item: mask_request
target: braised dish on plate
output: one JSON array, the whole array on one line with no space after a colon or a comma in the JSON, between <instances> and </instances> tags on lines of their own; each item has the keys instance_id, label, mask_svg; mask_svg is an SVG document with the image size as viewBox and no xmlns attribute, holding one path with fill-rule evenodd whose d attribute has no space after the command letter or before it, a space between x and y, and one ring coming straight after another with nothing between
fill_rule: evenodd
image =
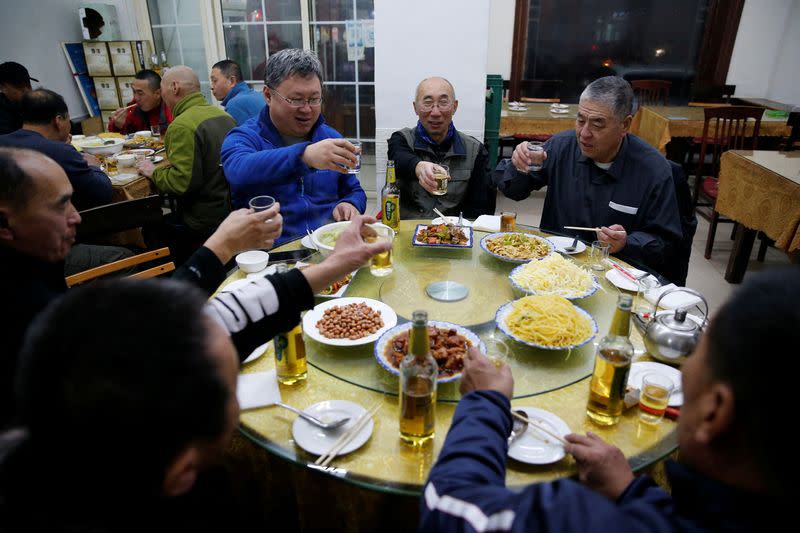
<instances>
[{"instance_id":1,"label":"braised dish on plate","mask_svg":"<svg viewBox=\"0 0 800 533\"><path fill-rule=\"evenodd\" d=\"M472 342L452 328L444 328L428 326L431 353L439 366L439 377L446 377L463 372L463 359L468 348L472 346ZM399 368L402 359L408 354L410 338L410 329L395 335L387 345L385 353L387 358L395 368Z\"/></svg>"},{"instance_id":2,"label":"braised dish on plate","mask_svg":"<svg viewBox=\"0 0 800 533\"><path fill-rule=\"evenodd\" d=\"M468 236L463 227L451 224L431 224L419 230L416 235L416 242L432 245L440 244L459 245L466 245L468 242Z\"/></svg>"}]
</instances>

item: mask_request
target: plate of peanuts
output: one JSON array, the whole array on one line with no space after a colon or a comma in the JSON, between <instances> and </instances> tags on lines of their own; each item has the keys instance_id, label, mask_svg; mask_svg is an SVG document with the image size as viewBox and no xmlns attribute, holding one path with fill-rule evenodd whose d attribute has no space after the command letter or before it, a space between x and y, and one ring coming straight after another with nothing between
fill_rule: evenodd
<instances>
[{"instance_id":1,"label":"plate of peanuts","mask_svg":"<svg viewBox=\"0 0 800 533\"><path fill-rule=\"evenodd\" d=\"M382 302L373 299L354 297L344 297L321 303L305 314L303 318L303 328L305 333L315 341L325 344L337 346L352 346L370 343L376 340L386 331L397 324L397 316L393 309Z\"/></svg>"}]
</instances>

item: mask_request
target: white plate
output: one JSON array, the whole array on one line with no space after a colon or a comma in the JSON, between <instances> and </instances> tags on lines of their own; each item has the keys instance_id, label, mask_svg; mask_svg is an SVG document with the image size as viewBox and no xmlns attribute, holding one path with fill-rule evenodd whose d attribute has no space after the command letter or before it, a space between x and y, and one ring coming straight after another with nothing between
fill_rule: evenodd
<instances>
[{"instance_id":1,"label":"white plate","mask_svg":"<svg viewBox=\"0 0 800 533\"><path fill-rule=\"evenodd\" d=\"M333 430L324 430L298 417L294 421L292 428L292 434L296 444L311 454L320 455L327 453L340 437L344 433L353 427L359 417L366 411L362 406L352 402L343 400L330 400L317 403L302 411L325 421L329 420L333 421L346 417L350 417L350 421L340 427ZM370 419L362 429L337 455L344 455L361 447L370 437L375 423Z\"/></svg>"},{"instance_id":2,"label":"white plate","mask_svg":"<svg viewBox=\"0 0 800 533\"><path fill-rule=\"evenodd\" d=\"M569 252L565 250L565 248L571 246L575 238L552 236L548 236L547 239L554 244L558 252L571 255L581 253L586 250L586 244L579 240L578 241L575 250Z\"/></svg>"},{"instance_id":3,"label":"white plate","mask_svg":"<svg viewBox=\"0 0 800 533\"><path fill-rule=\"evenodd\" d=\"M669 378L673 383L676 390L671 394L669 404L670 406L677 407L681 406L683 402L681 372L675 368L661 363L653 362L636 362L632 363L628 378L628 386L641 389L643 376L648 373L656 373L661 374Z\"/></svg>"},{"instance_id":4,"label":"white plate","mask_svg":"<svg viewBox=\"0 0 800 533\"><path fill-rule=\"evenodd\" d=\"M151 161L155 164L157 164L163 161L165 157L161 156L152 156L152 157Z\"/></svg>"},{"instance_id":5,"label":"white plate","mask_svg":"<svg viewBox=\"0 0 800 533\"><path fill-rule=\"evenodd\" d=\"M458 224L459 217L455 216L446 216L444 223L449 224ZM431 224L442 224L443 222L441 217L437 217L431 221ZM464 217L462 225L465 227L471 227L472 223Z\"/></svg>"},{"instance_id":6,"label":"white plate","mask_svg":"<svg viewBox=\"0 0 800 533\"><path fill-rule=\"evenodd\" d=\"M612 267L605 274L606 279L618 288L634 292L637 292L637 284L630 280L617 270ZM643 275L646 271L628 267L626 270L635 276ZM650 275L644 279L653 278L657 283L658 281L654 276Z\"/></svg>"},{"instance_id":7,"label":"white plate","mask_svg":"<svg viewBox=\"0 0 800 533\"><path fill-rule=\"evenodd\" d=\"M263 355L266 351L270 342L267 342L260 346L255 349L243 362L243 364L249 363L257 359Z\"/></svg>"},{"instance_id":8,"label":"white plate","mask_svg":"<svg viewBox=\"0 0 800 533\"><path fill-rule=\"evenodd\" d=\"M353 297L343 297L345 298L333 299L319 304L303 316L303 331L316 341L325 344L337 346L355 346L374 342L386 331L397 324L397 316L393 309L382 302L367 298ZM334 306L344 306L353 303L362 303L366 304L374 310L380 311L384 324L382 328L370 335L355 340L345 339L335 339L324 337L319 331L316 324L323 316L325 310Z\"/></svg>"},{"instance_id":9,"label":"white plate","mask_svg":"<svg viewBox=\"0 0 800 533\"><path fill-rule=\"evenodd\" d=\"M512 441L508 451L508 456L518 461L530 464L549 464L561 460L565 455L564 446L552 437L529 426L523 434ZM551 412L533 407L520 407L515 406L511 408L522 410L527 414L530 420L563 437L572 432L566 422Z\"/></svg>"},{"instance_id":10,"label":"white plate","mask_svg":"<svg viewBox=\"0 0 800 533\"><path fill-rule=\"evenodd\" d=\"M593 333L585 340L577 344L565 346L543 346L523 339L514 334L507 325L506 320L513 309L513 304L515 300L501 306L497 311L495 317L495 321L499 329L508 336L523 344L541 349L550 350L564 350L576 348L585 345L597 336L598 332L598 327L596 322L592 315L580 307L573 304L577 312L581 314L589 320Z\"/></svg>"},{"instance_id":11,"label":"white plate","mask_svg":"<svg viewBox=\"0 0 800 533\"><path fill-rule=\"evenodd\" d=\"M345 292L349 287L358 271L358 269L350 273L351 278L349 282L341 286L336 293L328 294L324 294L318 293L314 295L320 298L339 298L343 296ZM299 261L295 264L295 268L300 268L307 265L312 264L301 261Z\"/></svg>"},{"instance_id":12,"label":"white plate","mask_svg":"<svg viewBox=\"0 0 800 533\"><path fill-rule=\"evenodd\" d=\"M375 344L374 354L379 364L385 369L391 373L399 376L399 369L394 367L391 362L387 360L385 354L388 343L396 336L401 333L410 330L412 326L412 322L408 322L396 326L385 332ZM428 321L429 326L433 326L444 329L455 329L457 333L471 341L472 345L478 347L482 353L486 353L486 349L485 345L476 334L470 330L459 325L448 322L438 321ZM439 383L445 383L459 379L463 373L459 373L444 377L440 377L437 381Z\"/></svg>"},{"instance_id":13,"label":"white plate","mask_svg":"<svg viewBox=\"0 0 800 533\"><path fill-rule=\"evenodd\" d=\"M139 178L139 173L120 173L109 177L112 184L123 185Z\"/></svg>"},{"instance_id":14,"label":"white plate","mask_svg":"<svg viewBox=\"0 0 800 533\"><path fill-rule=\"evenodd\" d=\"M566 104L558 103L553 103L552 105L551 103L551 108L556 109L568 109L570 105Z\"/></svg>"},{"instance_id":15,"label":"white plate","mask_svg":"<svg viewBox=\"0 0 800 533\"><path fill-rule=\"evenodd\" d=\"M473 240L472 227L463 226L463 230L466 234L467 238L467 242L463 245L459 244L449 244L445 243L437 244L429 244L417 241L417 235L429 226L426 224L418 224L412 238L412 246L435 248L457 248L461 249L468 248L472 248Z\"/></svg>"},{"instance_id":16,"label":"white plate","mask_svg":"<svg viewBox=\"0 0 800 533\"><path fill-rule=\"evenodd\" d=\"M523 112L528 110L528 108L526 107L521 107L515 106L513 107L509 106L508 109L508 111L513 112Z\"/></svg>"},{"instance_id":17,"label":"white plate","mask_svg":"<svg viewBox=\"0 0 800 533\"><path fill-rule=\"evenodd\" d=\"M551 113L556 114L565 114L569 113L569 109L563 109L555 108L551 108L550 111Z\"/></svg>"},{"instance_id":18,"label":"white plate","mask_svg":"<svg viewBox=\"0 0 800 533\"><path fill-rule=\"evenodd\" d=\"M521 286L515 279L517 275L528 263L523 263L512 270L509 275L509 278L511 285L519 291L529 295L539 294L537 291L527 288ZM599 284L596 276L590 272L592 283L591 287L583 293L579 294L574 294L570 296L563 296L568 300L576 300L586 298L593 295L598 290Z\"/></svg>"}]
</instances>

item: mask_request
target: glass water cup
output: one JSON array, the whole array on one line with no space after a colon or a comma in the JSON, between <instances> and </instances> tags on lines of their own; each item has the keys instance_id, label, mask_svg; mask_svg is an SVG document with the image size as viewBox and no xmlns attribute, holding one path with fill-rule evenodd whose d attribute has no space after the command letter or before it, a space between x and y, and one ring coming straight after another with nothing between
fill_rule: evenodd
<instances>
[{"instance_id":1,"label":"glass water cup","mask_svg":"<svg viewBox=\"0 0 800 533\"><path fill-rule=\"evenodd\" d=\"M592 244L590 254L590 265L593 270L602 271L607 270L607 261L609 257L610 249L610 244L602 241L594 241Z\"/></svg>"},{"instance_id":2,"label":"glass water cup","mask_svg":"<svg viewBox=\"0 0 800 533\"><path fill-rule=\"evenodd\" d=\"M511 232L515 231L516 227L516 216L517 216L515 212L502 212L500 220L500 232Z\"/></svg>"},{"instance_id":3,"label":"glass water cup","mask_svg":"<svg viewBox=\"0 0 800 533\"><path fill-rule=\"evenodd\" d=\"M160 138L161 132L161 126L159 125L151 125L150 128L151 133L154 138Z\"/></svg>"},{"instance_id":4,"label":"glass water cup","mask_svg":"<svg viewBox=\"0 0 800 533\"><path fill-rule=\"evenodd\" d=\"M361 167L362 147L362 143L359 141L353 140L355 141L349 141L356 147L356 158L357 160L355 166L348 168L348 174L356 174L360 173Z\"/></svg>"},{"instance_id":5,"label":"glass water cup","mask_svg":"<svg viewBox=\"0 0 800 533\"><path fill-rule=\"evenodd\" d=\"M537 152L544 152L544 146L543 148L544 143L539 141L531 141L526 145L530 153ZM532 172L541 170L543 166L542 164L531 164L529 168L529 172Z\"/></svg>"},{"instance_id":6,"label":"glass water cup","mask_svg":"<svg viewBox=\"0 0 800 533\"><path fill-rule=\"evenodd\" d=\"M632 309L632 313L644 318L648 318L655 313L655 306L646 299L646 294L652 289L659 287L661 285L655 277L648 275L637 281L637 292L635 296Z\"/></svg>"},{"instance_id":7,"label":"glass water cup","mask_svg":"<svg viewBox=\"0 0 800 533\"><path fill-rule=\"evenodd\" d=\"M509 349L507 344L494 336L491 336L484 340L486 348L486 357L498 368L508 364L509 353Z\"/></svg>"},{"instance_id":8,"label":"glass water cup","mask_svg":"<svg viewBox=\"0 0 800 533\"><path fill-rule=\"evenodd\" d=\"M436 183L436 189L431 193L438 196L446 195L447 191L448 182L450 178L449 171L449 167L446 165L436 165L433 170L434 176Z\"/></svg>"},{"instance_id":9,"label":"glass water cup","mask_svg":"<svg viewBox=\"0 0 800 533\"><path fill-rule=\"evenodd\" d=\"M373 276L380 277L384 277L390 275L393 271L393 250L391 247L389 250L374 255L370 260L370 272ZM369 226L376 234L365 237L366 242L371 242L386 241L393 245L393 242L395 234L393 230L387 226L381 224L377 224Z\"/></svg>"},{"instance_id":10,"label":"glass water cup","mask_svg":"<svg viewBox=\"0 0 800 533\"><path fill-rule=\"evenodd\" d=\"M267 195L260 195L252 198L249 202L249 207L255 211L253 212L259 212L267 210L271 208L275 203L274 197Z\"/></svg>"},{"instance_id":11,"label":"glass water cup","mask_svg":"<svg viewBox=\"0 0 800 533\"><path fill-rule=\"evenodd\" d=\"M642 422L653 425L661 422L669 402L670 397L674 389L675 385L671 379L667 376L659 373L648 373L643 376L640 392L639 409L639 417Z\"/></svg>"}]
</instances>

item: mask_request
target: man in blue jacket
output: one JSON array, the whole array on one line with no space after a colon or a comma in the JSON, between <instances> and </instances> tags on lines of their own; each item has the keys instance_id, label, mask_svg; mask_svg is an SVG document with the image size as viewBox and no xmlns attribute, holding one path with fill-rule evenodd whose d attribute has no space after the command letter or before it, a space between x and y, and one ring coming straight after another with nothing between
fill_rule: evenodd
<instances>
[{"instance_id":1,"label":"man in blue jacket","mask_svg":"<svg viewBox=\"0 0 800 533\"><path fill-rule=\"evenodd\" d=\"M797 358L782 359L778 372L767 355L783 353L787 347L800 345L800 306L800 272L796 267L768 271L746 282L718 312L693 353L682 366L683 403L677 431L681 463L667 461L666 468L672 494L658 487L649 476L635 477L621 451L593 434L567 434L565 450L574 456L582 485L570 479L531 485L517 492L505 488L505 468L511 422L509 399L513 396L513 380L508 365L498 369L474 348L466 355L461 387L463 395L437 462L432 470L421 503L421 531L457 532L466 531L776 531L775 524L786 523L791 512L797 481L796 459L776 433L796 403Z\"/></svg>"},{"instance_id":2,"label":"man in blue jacket","mask_svg":"<svg viewBox=\"0 0 800 533\"><path fill-rule=\"evenodd\" d=\"M332 220L347 220L366 209L366 196L356 175L347 173L357 162L355 146L326 124L321 114L322 94L322 66L312 51L296 49L284 49L271 56L268 61L264 92L267 104L260 114L230 132L223 143L221 157L224 171L231 188L231 199L234 208L246 207L250 199L259 195L270 195L281 203L284 220L284 232L276 244L300 237Z\"/></svg>"},{"instance_id":3,"label":"man in blue jacket","mask_svg":"<svg viewBox=\"0 0 800 533\"><path fill-rule=\"evenodd\" d=\"M210 87L213 95L222 105L226 112L234 118L239 127L252 117L258 115L266 103L263 95L254 91L244 82L241 69L237 63L229 59L225 59L213 65L210 75Z\"/></svg>"}]
</instances>

